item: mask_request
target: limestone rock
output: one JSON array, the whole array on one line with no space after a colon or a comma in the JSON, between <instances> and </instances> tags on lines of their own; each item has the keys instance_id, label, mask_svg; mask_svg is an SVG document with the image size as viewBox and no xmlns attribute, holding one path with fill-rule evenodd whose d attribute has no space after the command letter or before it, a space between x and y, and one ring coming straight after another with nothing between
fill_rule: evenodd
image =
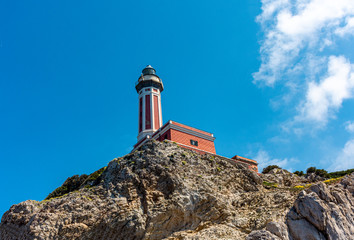
<instances>
[{"instance_id":1,"label":"limestone rock","mask_svg":"<svg viewBox=\"0 0 354 240\"><path fill-rule=\"evenodd\" d=\"M274 168L267 173L262 175L263 182L264 181L271 183L275 183L280 187L286 186L288 187L302 184L304 181L304 180L295 174L292 173L286 170L278 168Z\"/></svg>"},{"instance_id":2,"label":"limestone rock","mask_svg":"<svg viewBox=\"0 0 354 240\"><path fill-rule=\"evenodd\" d=\"M283 187L267 189L263 186L264 176L259 176L241 165L221 157L200 154L180 148L175 143L150 141L138 150L123 157L111 161L100 176L98 183L91 186L82 187L78 190L62 196L39 202L35 201L26 201L12 206L2 217L0 225L0 240L45 239L176 239L276 239L350 239L354 234L353 211L354 175L347 176L337 185L327 186L323 184L316 185L300 194L290 188L298 179L287 172L278 172L265 178L277 180L273 175L280 176L279 184Z\"/></svg>"},{"instance_id":3,"label":"limestone rock","mask_svg":"<svg viewBox=\"0 0 354 240\"><path fill-rule=\"evenodd\" d=\"M249 234L246 239L247 240L281 240L280 238L272 234L268 231L264 230L257 230L259 231L254 231Z\"/></svg>"},{"instance_id":4,"label":"limestone rock","mask_svg":"<svg viewBox=\"0 0 354 240\"><path fill-rule=\"evenodd\" d=\"M309 182L316 182L325 180L325 178L318 175L314 173L309 173L305 175L306 180Z\"/></svg>"},{"instance_id":5,"label":"limestone rock","mask_svg":"<svg viewBox=\"0 0 354 240\"><path fill-rule=\"evenodd\" d=\"M289 240L289 238L288 229L286 224L281 222L271 222L266 225L266 230L267 230L271 233L275 235L281 239L284 240Z\"/></svg>"},{"instance_id":6,"label":"limestone rock","mask_svg":"<svg viewBox=\"0 0 354 240\"><path fill-rule=\"evenodd\" d=\"M310 188L301 192L294 203L294 207L290 209L286 217L286 221L288 232L284 231L285 227L279 227L267 225L267 230L283 239L288 239L287 236L291 239L297 240L310 239L323 240L321 239L340 240L353 239L354 233L354 207L353 203L354 195L351 187L354 185L354 172L350 175L348 175L343 178L340 183L328 186L323 183L319 183L310 187Z\"/></svg>"}]
</instances>

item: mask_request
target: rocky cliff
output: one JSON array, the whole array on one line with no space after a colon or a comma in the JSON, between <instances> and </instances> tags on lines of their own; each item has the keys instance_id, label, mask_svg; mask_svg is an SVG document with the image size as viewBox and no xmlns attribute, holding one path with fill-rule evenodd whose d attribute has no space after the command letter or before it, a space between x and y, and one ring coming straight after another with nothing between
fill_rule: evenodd
<instances>
[{"instance_id":1,"label":"rocky cliff","mask_svg":"<svg viewBox=\"0 0 354 240\"><path fill-rule=\"evenodd\" d=\"M30 200L14 205L2 217L0 227L0 240L22 239L235 239L354 239L354 174L332 183L320 183L304 187L294 186L301 184L301 179L287 171L278 169L262 176L248 170L243 165L234 163L224 158L210 155L202 155L179 147L173 143L166 142L162 143L151 141L136 151L121 158L112 160L94 181L87 181L76 190L64 195L39 202Z\"/></svg>"}]
</instances>

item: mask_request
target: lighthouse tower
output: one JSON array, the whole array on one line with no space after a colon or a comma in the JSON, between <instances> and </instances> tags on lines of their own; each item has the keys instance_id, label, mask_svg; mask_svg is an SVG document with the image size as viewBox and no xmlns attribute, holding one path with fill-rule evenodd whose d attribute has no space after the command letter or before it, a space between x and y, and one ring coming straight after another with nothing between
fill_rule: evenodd
<instances>
[{"instance_id":1,"label":"lighthouse tower","mask_svg":"<svg viewBox=\"0 0 354 240\"><path fill-rule=\"evenodd\" d=\"M161 99L161 93L163 90L163 84L160 78L156 74L155 69L151 65L147 65L142 71L142 73L135 85L136 90L139 95L139 125L138 142L139 142L147 137L148 138L152 136L162 125Z\"/></svg>"},{"instance_id":2,"label":"lighthouse tower","mask_svg":"<svg viewBox=\"0 0 354 240\"><path fill-rule=\"evenodd\" d=\"M211 133L170 120L163 125L162 124L161 101L161 93L164 88L161 79L156 75L156 71L152 66L148 65L142 71L142 73L135 85L136 90L139 95L139 133L137 138L138 140L134 146L132 151L136 151L147 142L151 140L162 141L171 141L175 143L180 147L194 151L203 154L209 154L216 155L214 142L215 138L213 134ZM249 169L258 173L257 161L236 155L228 161L241 163L249 167Z\"/></svg>"}]
</instances>

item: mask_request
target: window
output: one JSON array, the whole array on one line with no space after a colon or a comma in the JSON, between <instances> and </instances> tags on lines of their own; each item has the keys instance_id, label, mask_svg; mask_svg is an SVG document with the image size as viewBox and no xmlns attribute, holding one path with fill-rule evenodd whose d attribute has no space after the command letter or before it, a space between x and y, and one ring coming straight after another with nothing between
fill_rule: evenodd
<instances>
[{"instance_id":1,"label":"window","mask_svg":"<svg viewBox=\"0 0 354 240\"><path fill-rule=\"evenodd\" d=\"M150 91L150 89L145 89L146 92Z\"/></svg>"},{"instance_id":2,"label":"window","mask_svg":"<svg viewBox=\"0 0 354 240\"><path fill-rule=\"evenodd\" d=\"M198 146L198 141L192 140L190 140L191 145Z\"/></svg>"}]
</instances>

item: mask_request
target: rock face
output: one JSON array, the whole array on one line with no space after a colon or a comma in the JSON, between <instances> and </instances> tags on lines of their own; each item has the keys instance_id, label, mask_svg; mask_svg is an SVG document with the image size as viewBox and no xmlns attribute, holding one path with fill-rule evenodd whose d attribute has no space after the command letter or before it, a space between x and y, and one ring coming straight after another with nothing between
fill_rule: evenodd
<instances>
[{"instance_id":1,"label":"rock face","mask_svg":"<svg viewBox=\"0 0 354 240\"><path fill-rule=\"evenodd\" d=\"M270 176L259 176L242 165L234 163L225 159L209 155L202 155L179 147L173 143L163 143L151 141L136 151L121 158L112 160L100 176L100 182L92 187L85 187L60 197L39 202L35 201L26 201L13 206L3 215L0 225L0 240L21 239L189 239L347 239L354 235L353 208L354 175L345 177L340 183L328 187L324 184L315 185L300 193L292 188L298 180L289 173L277 173L283 180L279 184L285 187L265 188L263 182L270 181Z\"/></svg>"},{"instance_id":2,"label":"rock face","mask_svg":"<svg viewBox=\"0 0 354 240\"><path fill-rule=\"evenodd\" d=\"M266 231L262 230L254 231L249 235L247 239L281 239L286 240L291 239L295 240L310 239L322 240L321 239L337 240L354 239L354 173L346 176L338 183L328 187L321 182L301 192L295 201L293 206L287 214L285 220L286 225L282 222L272 222L266 225ZM262 234L267 237L259 238Z\"/></svg>"},{"instance_id":3,"label":"rock face","mask_svg":"<svg viewBox=\"0 0 354 240\"><path fill-rule=\"evenodd\" d=\"M275 183L279 186L282 187L289 187L297 185L299 185L305 180L298 176L286 170L278 168L275 168L271 170L266 174L263 174L262 176L263 180L268 182Z\"/></svg>"}]
</instances>

